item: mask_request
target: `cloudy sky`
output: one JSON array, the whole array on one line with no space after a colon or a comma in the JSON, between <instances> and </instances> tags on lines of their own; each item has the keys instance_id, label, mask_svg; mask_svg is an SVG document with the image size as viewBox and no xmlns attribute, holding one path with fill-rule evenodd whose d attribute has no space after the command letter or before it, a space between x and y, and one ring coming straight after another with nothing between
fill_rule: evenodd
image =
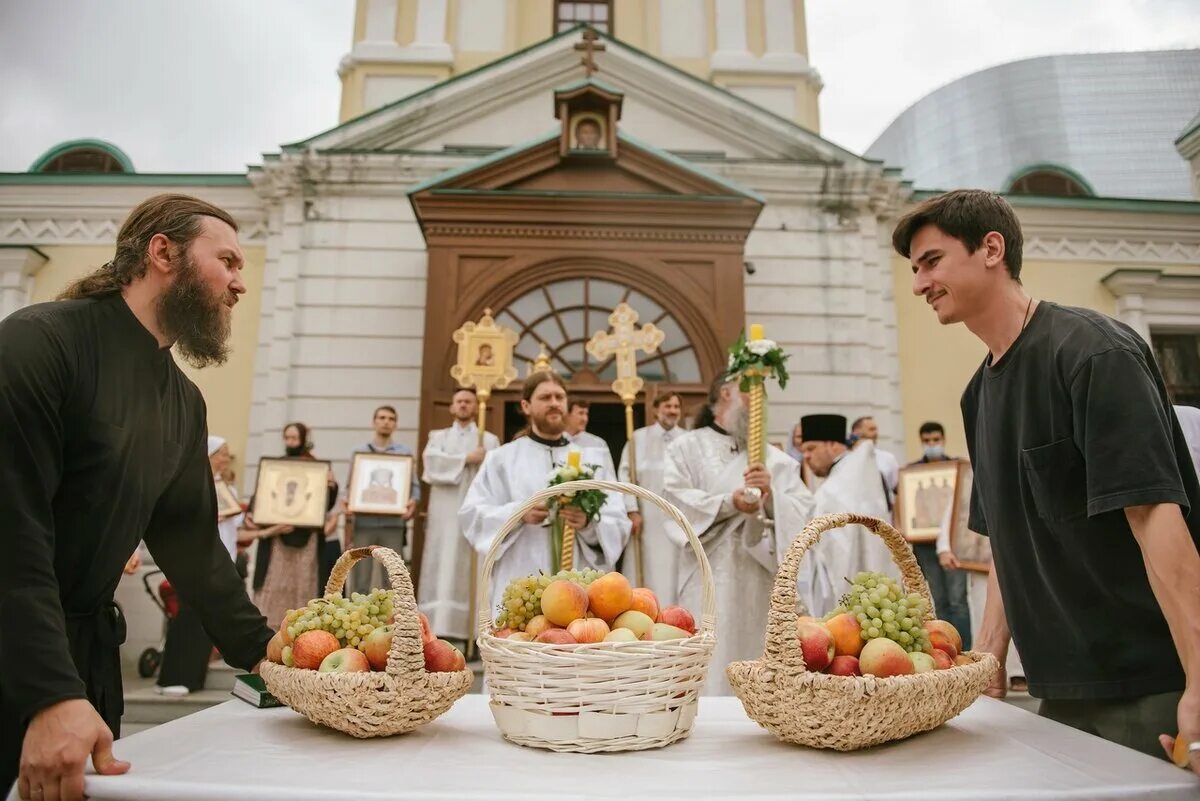
<instances>
[{"instance_id":1,"label":"cloudy sky","mask_svg":"<svg viewBox=\"0 0 1200 801\"><path fill-rule=\"evenodd\" d=\"M127 152L140 172L240 171L282 143L301 139L336 124L340 89L335 67L350 47L354 0L0 0L0 171L23 171L51 145L70 138L95 137L115 142ZM1053 53L1200 47L1200 2L1186 0L808 0L810 58L826 82L821 101L823 136L856 151L863 151L899 112L933 89L970 72L1016 59Z\"/></svg>"}]
</instances>

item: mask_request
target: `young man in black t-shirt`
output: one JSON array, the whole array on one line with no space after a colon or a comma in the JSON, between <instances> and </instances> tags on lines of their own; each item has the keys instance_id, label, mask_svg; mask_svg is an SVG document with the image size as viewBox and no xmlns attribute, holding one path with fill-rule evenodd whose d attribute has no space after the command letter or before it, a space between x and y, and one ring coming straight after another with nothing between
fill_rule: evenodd
<instances>
[{"instance_id":1,"label":"young man in black t-shirt","mask_svg":"<svg viewBox=\"0 0 1200 801\"><path fill-rule=\"evenodd\" d=\"M1200 485L1151 349L1130 327L1096 312L1033 300L1020 282L1022 236L1019 223L1009 203L989 192L962 190L927 200L903 218L893 234L894 249L912 261L914 294L923 297L943 325L962 321L990 350L962 396L962 412L974 472L970 528L991 537L994 565L977 649L993 652L1004 666L1010 633L1020 652L1032 695L1041 698L1043 715L1147 753L1156 752L1155 737L1169 750L1175 732L1192 746L1191 769L1200 771ZM988 693L1001 697L1005 687L1002 669Z\"/></svg>"}]
</instances>

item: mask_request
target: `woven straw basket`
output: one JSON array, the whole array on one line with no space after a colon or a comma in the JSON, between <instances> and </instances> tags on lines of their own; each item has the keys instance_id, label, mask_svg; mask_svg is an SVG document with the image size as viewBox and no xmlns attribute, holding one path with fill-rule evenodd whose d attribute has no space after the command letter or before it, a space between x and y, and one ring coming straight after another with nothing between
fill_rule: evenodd
<instances>
[{"instance_id":1,"label":"woven straw basket","mask_svg":"<svg viewBox=\"0 0 1200 801\"><path fill-rule=\"evenodd\" d=\"M778 572L772 594L764 654L760 660L732 662L727 668L727 676L747 715L782 740L812 747L850 751L901 739L936 728L968 707L986 688L999 666L993 655L968 651L972 664L918 674L885 678L828 675L807 670L796 636L796 572L805 553L818 542L824 532L850 525L862 525L884 540L901 571L904 590L921 594L929 604L926 620L933 619L933 606L929 591L910 547L896 530L879 519L842 512L813 519L791 545Z\"/></svg>"},{"instance_id":2,"label":"woven straw basket","mask_svg":"<svg viewBox=\"0 0 1200 801\"><path fill-rule=\"evenodd\" d=\"M561 484L537 493L512 515L496 536L484 562L479 589L478 641L491 697L491 712L504 737L517 744L563 752L599 753L648 749L667 745L689 736L715 642L716 607L711 570L704 551L689 524L676 508L658 496L635 485L605 481L587 480ZM698 560L703 587L703 607L698 632L689 638L670 641L608 642L564 645L508 640L491 635L489 583L500 544L521 527L524 514L540 502L567 492L589 489L630 494L658 506L683 529Z\"/></svg>"},{"instance_id":3,"label":"woven straw basket","mask_svg":"<svg viewBox=\"0 0 1200 801\"><path fill-rule=\"evenodd\" d=\"M411 580L402 559L392 549L370 546L346 551L334 566L326 586L326 594L340 594L351 567L360 559L372 557L380 561L387 570L392 587L395 628L385 672L324 673L269 663L262 664L261 674L269 691L281 701L313 722L362 738L386 736L408 732L444 713L471 688L474 676L470 670L434 673L425 671L422 635Z\"/></svg>"}]
</instances>

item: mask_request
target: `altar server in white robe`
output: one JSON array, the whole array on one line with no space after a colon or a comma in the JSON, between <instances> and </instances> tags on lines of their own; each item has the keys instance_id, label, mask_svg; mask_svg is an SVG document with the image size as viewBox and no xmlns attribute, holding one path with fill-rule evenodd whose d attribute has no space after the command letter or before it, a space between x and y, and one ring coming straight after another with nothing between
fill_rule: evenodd
<instances>
[{"instance_id":1,"label":"altar server in white robe","mask_svg":"<svg viewBox=\"0 0 1200 801\"><path fill-rule=\"evenodd\" d=\"M448 428L431 432L422 456L423 473L422 480L430 486L419 586L418 604L429 620L433 632L443 639L470 640L473 621L469 620L470 565L471 547L462 535L458 515L463 499L487 452L499 447L499 439L491 432L484 432L484 444L480 446L476 418L478 403L475 390L463 387L454 393L450 408L454 423Z\"/></svg>"},{"instance_id":2,"label":"altar server in white robe","mask_svg":"<svg viewBox=\"0 0 1200 801\"><path fill-rule=\"evenodd\" d=\"M814 497L801 481L794 459L768 444L766 464L748 464L746 448L748 424L747 397L738 391L737 384L718 379L710 389L708 413L701 416L696 428L667 447L664 481L664 497L678 507L699 537L711 566L715 586L718 626L717 642L703 694L731 695L724 667L732 661L758 658L763 651L769 602L777 569L789 544L813 515ZM699 620L702 613L702 584L698 561L676 524L667 528L680 547L679 602ZM761 501L746 493L749 486L761 490Z\"/></svg>"},{"instance_id":3,"label":"altar server in white robe","mask_svg":"<svg viewBox=\"0 0 1200 801\"><path fill-rule=\"evenodd\" d=\"M852 451L846 447L847 419L842 415L814 414L801 418L801 449L808 467L818 477L824 479L816 493L816 515L849 512L890 520L884 481L878 468L873 441L861 439ZM798 594L809 614L820 617L838 605L838 599L850 588L845 578L853 578L859 571L879 571L898 579L901 575L883 541L862 526L849 526L823 533L821 541L805 555L798 576Z\"/></svg>"},{"instance_id":4,"label":"altar server in white robe","mask_svg":"<svg viewBox=\"0 0 1200 801\"><path fill-rule=\"evenodd\" d=\"M563 382L555 373L538 372L527 378L520 407L529 420L529 433L489 453L468 491L458 516L465 536L483 560L506 520L534 494L547 487L552 469L566 463L568 451L574 447L563 435L567 395ZM582 511L568 506L561 510L564 520L576 530L574 564L576 569L588 567L611 571L629 538L630 525L621 496L610 493L596 520L587 521ZM524 515L524 524L501 544L491 580L491 603L493 610L499 603L505 586L512 578L551 570L549 513L545 502ZM603 454L593 448L583 448L581 459L583 464L602 464Z\"/></svg>"},{"instance_id":5,"label":"altar server in white robe","mask_svg":"<svg viewBox=\"0 0 1200 801\"><path fill-rule=\"evenodd\" d=\"M662 607L676 604L678 595L678 570L680 550L679 543L666 534L667 516L656 504L640 502L632 496L628 496L635 504L626 504L635 532L640 532L644 575L641 579L642 585L653 590ZM679 425L682 409L682 399L678 393L671 392L656 396L653 402L656 423L634 431L637 485L662 496L666 448L674 440L687 433ZM629 446L625 444L618 469L619 481L630 482ZM632 553L627 553L625 561L627 572L633 565Z\"/></svg>"}]
</instances>

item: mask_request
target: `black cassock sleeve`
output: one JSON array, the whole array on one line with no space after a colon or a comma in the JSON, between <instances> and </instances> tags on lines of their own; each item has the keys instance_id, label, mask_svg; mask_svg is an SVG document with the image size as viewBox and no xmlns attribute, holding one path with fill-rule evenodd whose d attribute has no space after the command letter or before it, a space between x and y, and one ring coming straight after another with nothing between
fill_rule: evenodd
<instances>
[{"instance_id":1,"label":"black cassock sleeve","mask_svg":"<svg viewBox=\"0 0 1200 801\"><path fill-rule=\"evenodd\" d=\"M0 325L0 552L0 681L5 705L26 723L36 712L58 701L87 698L86 689L75 667L69 646L54 560L55 534L52 502L62 477L64 434L61 409L71 390L74 359L56 333L42 321L23 318L10 318Z\"/></svg>"},{"instance_id":2,"label":"black cassock sleeve","mask_svg":"<svg viewBox=\"0 0 1200 801\"><path fill-rule=\"evenodd\" d=\"M187 447L180 471L156 505L145 539L148 548L183 601L198 611L204 628L227 662L235 667L248 670L265 657L267 643L273 635L264 617L249 599L244 584L218 535L215 488L207 453L207 431L201 428L201 437Z\"/></svg>"}]
</instances>

